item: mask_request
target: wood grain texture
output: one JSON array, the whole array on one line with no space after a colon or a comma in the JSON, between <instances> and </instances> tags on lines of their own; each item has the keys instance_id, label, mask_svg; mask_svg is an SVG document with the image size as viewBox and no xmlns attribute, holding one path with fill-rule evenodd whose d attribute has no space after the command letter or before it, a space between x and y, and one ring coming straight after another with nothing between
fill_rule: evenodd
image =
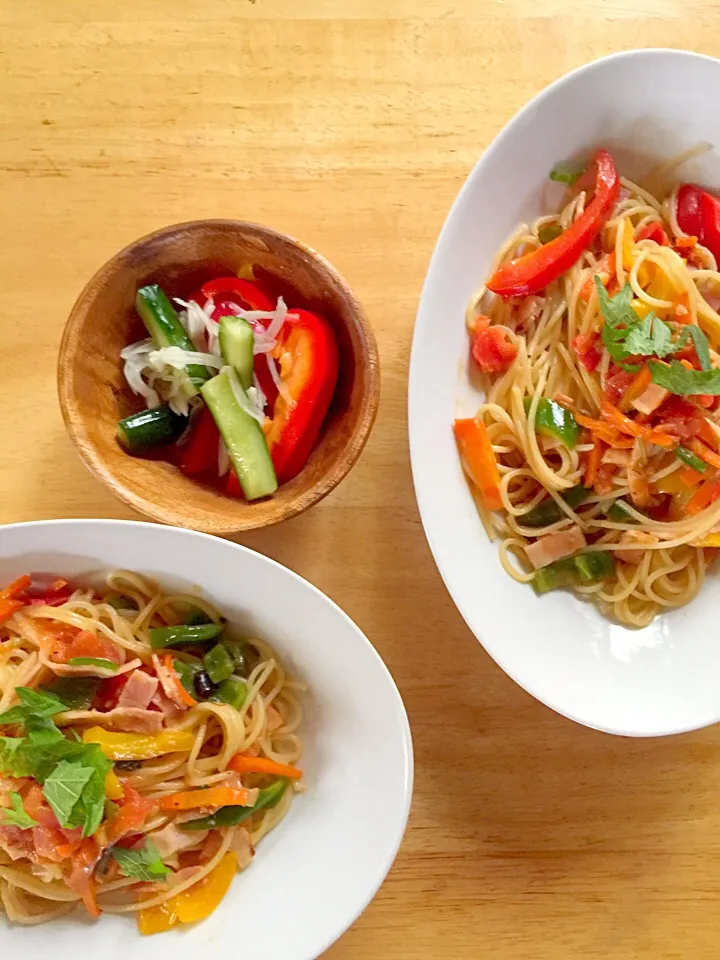
<instances>
[{"instance_id":1,"label":"wood grain texture","mask_svg":"<svg viewBox=\"0 0 720 960\"><path fill-rule=\"evenodd\" d=\"M223 536L265 527L298 515L330 493L355 464L367 440L377 412L380 382L377 343L362 307L344 280L324 258L303 244L265 226L234 220L202 220L173 225L133 242L110 259L89 281L72 308L59 349L58 390L64 420L81 456L93 473L125 503L158 521ZM338 355L338 383L317 441L304 468L269 497L249 503L184 475L171 461L172 453L152 457L131 457L116 443L117 422L144 407L126 385L119 356L124 347L148 335L134 308L136 291L148 284L159 284L169 297L190 298L206 281L236 273L239 268L251 263L271 292L292 307L300 306L326 317L334 330Z\"/></svg>"},{"instance_id":2,"label":"wood grain texture","mask_svg":"<svg viewBox=\"0 0 720 960\"><path fill-rule=\"evenodd\" d=\"M434 240L458 188L485 146L526 99L563 72L594 57L635 46L674 46L718 55L717 4L709 0L260 0L187 0L181 5L165 0L0 0L0 204L4 225L1 372L6 440L0 473L0 521L62 516L134 516L85 471L65 434L55 394L55 357L62 326L76 295L96 268L125 243L164 224L199 217L232 217L263 222L301 238L329 257L363 301L380 343L383 385L378 420L365 452L346 482L312 511L276 528L244 535L242 542L291 566L339 602L369 635L394 673L409 710L416 750L416 793L408 834L395 866L377 898L349 933L326 955L333 960L472 960L491 956L500 960L716 960L720 933L720 735L715 728L669 740L625 741L585 730L550 713L515 686L486 656L455 611L432 562L413 500L406 439L406 377L415 307Z\"/></svg>"}]
</instances>

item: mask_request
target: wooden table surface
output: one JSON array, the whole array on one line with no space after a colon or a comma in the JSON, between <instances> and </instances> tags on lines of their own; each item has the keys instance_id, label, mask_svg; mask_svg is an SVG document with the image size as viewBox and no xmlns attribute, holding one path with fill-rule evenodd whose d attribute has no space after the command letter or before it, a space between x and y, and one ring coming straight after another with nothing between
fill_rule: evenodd
<instances>
[{"instance_id":1,"label":"wooden table surface","mask_svg":"<svg viewBox=\"0 0 720 960\"><path fill-rule=\"evenodd\" d=\"M416 752L416 789L409 829L396 865L371 907L327 956L333 960L382 960L492 957L501 960L716 958L720 955L720 736L716 728L666 740L626 741L583 729L543 708L508 679L476 643L449 599L429 553L413 497L406 436L406 383L413 320L426 266L448 206L482 150L529 96L569 69L605 53L637 46L674 46L718 54L717 5L710 0L273 0L0 0L0 209L2 229L0 332L3 452L0 462L0 522L60 517L134 517L84 470L64 432L55 392L55 358L61 331L72 302L91 273L122 245L161 225L198 217L235 217L263 222L306 240L334 261L364 302L380 342L382 369L381 411L363 458L342 486L308 514L276 528L241 537L242 542L297 570L338 602L371 638L398 682L409 712Z\"/></svg>"}]
</instances>

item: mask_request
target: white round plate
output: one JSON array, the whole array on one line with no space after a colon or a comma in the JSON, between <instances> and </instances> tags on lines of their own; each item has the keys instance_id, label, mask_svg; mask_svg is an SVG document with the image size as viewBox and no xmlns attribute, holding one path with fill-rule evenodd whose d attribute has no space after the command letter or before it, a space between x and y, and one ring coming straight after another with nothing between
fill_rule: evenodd
<instances>
[{"instance_id":1,"label":"white round plate","mask_svg":"<svg viewBox=\"0 0 720 960\"><path fill-rule=\"evenodd\" d=\"M720 720L720 644L713 626L718 594L712 574L698 598L685 608L662 616L644 630L630 630L604 619L594 607L563 591L537 598L530 587L516 583L501 569L496 545L489 543L462 473L450 425L456 416L473 414L481 399L467 386L466 363L469 348L463 319L467 302L486 275L499 246L519 224L557 209L560 188L548 184L548 173L558 161L592 154L600 145L609 148L624 175L640 178L655 166L705 140L716 149L682 167L679 177L720 188L720 129L716 94L720 87L720 60L672 50L645 50L614 55L574 71L538 95L504 129L474 168L453 206L436 245L423 289L413 340L409 394L410 449L416 493L427 537L446 586L472 631L499 665L530 693L555 710L586 725L614 733L638 736L670 734L707 725Z\"/></svg>"},{"instance_id":2,"label":"white round plate","mask_svg":"<svg viewBox=\"0 0 720 960\"><path fill-rule=\"evenodd\" d=\"M97 579L116 567L148 574L169 589L199 587L245 635L262 637L272 643L292 673L309 685L302 735L307 749L302 761L308 791L296 797L287 818L259 844L253 863L236 877L223 903L207 921L148 938L139 935L134 919L105 916L95 923L66 919L35 928L13 927L0 918L0 956L7 959L52 956L54 960L77 960L79 954L111 960L155 960L159 951L178 960L256 958L267 960L312 960L329 947L355 920L375 894L391 866L404 833L412 794L413 763L410 731L402 701L386 667L362 632L335 604L306 581L270 559L228 541L185 530L139 522L96 520L65 520L12 525L0 528L0 584L26 571L46 571L73 578Z\"/></svg>"}]
</instances>

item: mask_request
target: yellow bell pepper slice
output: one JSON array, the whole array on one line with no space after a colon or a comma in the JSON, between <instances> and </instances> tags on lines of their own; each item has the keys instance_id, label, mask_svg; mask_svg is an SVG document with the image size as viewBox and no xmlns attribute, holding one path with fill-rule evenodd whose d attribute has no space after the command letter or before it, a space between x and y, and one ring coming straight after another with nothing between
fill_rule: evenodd
<instances>
[{"instance_id":1,"label":"yellow bell pepper slice","mask_svg":"<svg viewBox=\"0 0 720 960\"><path fill-rule=\"evenodd\" d=\"M631 306L634 312L639 318L644 319L652 312L654 312L653 308L648 304L634 297L631 302Z\"/></svg>"},{"instance_id":2,"label":"yellow bell pepper slice","mask_svg":"<svg viewBox=\"0 0 720 960\"><path fill-rule=\"evenodd\" d=\"M227 852L212 871L198 884L158 906L138 911L138 927L140 932L147 935L166 931L177 923L192 923L206 919L223 900L237 871L237 858L233 852Z\"/></svg>"},{"instance_id":3,"label":"yellow bell pepper slice","mask_svg":"<svg viewBox=\"0 0 720 960\"><path fill-rule=\"evenodd\" d=\"M113 770L109 770L106 776L105 783L105 794L108 799L115 800L123 798L124 792L121 783L119 779Z\"/></svg>"},{"instance_id":4,"label":"yellow bell pepper slice","mask_svg":"<svg viewBox=\"0 0 720 960\"><path fill-rule=\"evenodd\" d=\"M629 220L625 220L622 245L622 260L624 269L629 272L632 267L634 254L634 246L633 225Z\"/></svg>"},{"instance_id":5,"label":"yellow bell pepper slice","mask_svg":"<svg viewBox=\"0 0 720 960\"><path fill-rule=\"evenodd\" d=\"M150 935L165 932L179 921L175 907L175 903L178 898L174 897L157 906L140 910L137 917L139 932L144 935Z\"/></svg>"},{"instance_id":6,"label":"yellow bell pepper slice","mask_svg":"<svg viewBox=\"0 0 720 960\"><path fill-rule=\"evenodd\" d=\"M707 534L700 540L693 543L694 546L701 547L707 547L720 548L720 532L711 533L713 532Z\"/></svg>"},{"instance_id":7,"label":"yellow bell pepper slice","mask_svg":"<svg viewBox=\"0 0 720 960\"><path fill-rule=\"evenodd\" d=\"M84 743L97 743L106 757L114 761L141 760L149 759L173 752L190 752L195 741L194 733L181 731L165 731L155 736L108 731L101 727L96 726L86 730L83 736Z\"/></svg>"}]
</instances>

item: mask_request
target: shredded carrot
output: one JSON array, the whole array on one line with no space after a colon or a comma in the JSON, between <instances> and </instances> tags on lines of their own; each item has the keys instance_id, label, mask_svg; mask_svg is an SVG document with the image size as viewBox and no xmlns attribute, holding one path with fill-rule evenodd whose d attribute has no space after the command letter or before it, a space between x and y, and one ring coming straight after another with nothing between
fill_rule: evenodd
<instances>
[{"instance_id":1,"label":"shredded carrot","mask_svg":"<svg viewBox=\"0 0 720 960\"><path fill-rule=\"evenodd\" d=\"M620 402L619 407L620 411L624 413L630 410L633 401L643 394L652 381L652 376L648 365L644 364L642 368L625 391Z\"/></svg>"},{"instance_id":2,"label":"shredded carrot","mask_svg":"<svg viewBox=\"0 0 720 960\"><path fill-rule=\"evenodd\" d=\"M700 512L720 496L720 479L712 478L702 482L686 505L686 512L690 514L695 514Z\"/></svg>"},{"instance_id":3,"label":"shredded carrot","mask_svg":"<svg viewBox=\"0 0 720 960\"><path fill-rule=\"evenodd\" d=\"M179 676L174 668L172 655L166 652L163 657L163 665L168 672L176 688L176 692L178 697L183 703L189 707L195 707L199 702L193 698L183 685Z\"/></svg>"},{"instance_id":4,"label":"shredded carrot","mask_svg":"<svg viewBox=\"0 0 720 960\"><path fill-rule=\"evenodd\" d=\"M690 467L684 467L678 471L678 475L685 486L690 487L694 486L703 479L703 474Z\"/></svg>"},{"instance_id":5,"label":"shredded carrot","mask_svg":"<svg viewBox=\"0 0 720 960\"><path fill-rule=\"evenodd\" d=\"M596 437L593 440L593 449L588 453L587 457L584 480L587 487L593 487L596 481L599 467L603 452L603 445L601 440Z\"/></svg>"},{"instance_id":6,"label":"shredded carrot","mask_svg":"<svg viewBox=\"0 0 720 960\"><path fill-rule=\"evenodd\" d=\"M709 446L714 450L717 450L720 439L714 429L706 419L704 419L696 431L697 435Z\"/></svg>"},{"instance_id":7,"label":"shredded carrot","mask_svg":"<svg viewBox=\"0 0 720 960\"><path fill-rule=\"evenodd\" d=\"M302 771L294 767L271 760L271 759L243 754L236 754L229 763L229 768L238 773L265 773L292 779L298 779L302 777Z\"/></svg>"},{"instance_id":8,"label":"shredded carrot","mask_svg":"<svg viewBox=\"0 0 720 960\"><path fill-rule=\"evenodd\" d=\"M691 250L698 244L698 238L694 236L680 236L675 239L674 247L684 250Z\"/></svg>"},{"instance_id":9,"label":"shredded carrot","mask_svg":"<svg viewBox=\"0 0 720 960\"><path fill-rule=\"evenodd\" d=\"M454 433L465 471L478 489L484 506L489 511L502 509L502 500L499 487L500 477L489 435L483 422L475 419L460 419L454 421Z\"/></svg>"},{"instance_id":10,"label":"shredded carrot","mask_svg":"<svg viewBox=\"0 0 720 960\"><path fill-rule=\"evenodd\" d=\"M612 422L621 432L640 438L663 447L672 447L677 443L676 439L660 428L649 428L637 423L625 415L608 401L603 399L602 406L602 415Z\"/></svg>"},{"instance_id":11,"label":"shredded carrot","mask_svg":"<svg viewBox=\"0 0 720 960\"><path fill-rule=\"evenodd\" d=\"M689 443L689 447L694 453L708 464L720 469L720 455L713 451L704 443L695 436Z\"/></svg>"},{"instance_id":12,"label":"shredded carrot","mask_svg":"<svg viewBox=\"0 0 720 960\"><path fill-rule=\"evenodd\" d=\"M174 811L227 806L251 806L251 792L244 788L235 788L223 786L217 786L204 789L199 789L181 792L162 797L158 802L159 809L166 811Z\"/></svg>"},{"instance_id":13,"label":"shredded carrot","mask_svg":"<svg viewBox=\"0 0 720 960\"><path fill-rule=\"evenodd\" d=\"M12 614L24 606L24 602L15 598L17 594L28 588L32 584L31 576L24 575L19 578L0 591L0 625L6 622Z\"/></svg>"}]
</instances>

